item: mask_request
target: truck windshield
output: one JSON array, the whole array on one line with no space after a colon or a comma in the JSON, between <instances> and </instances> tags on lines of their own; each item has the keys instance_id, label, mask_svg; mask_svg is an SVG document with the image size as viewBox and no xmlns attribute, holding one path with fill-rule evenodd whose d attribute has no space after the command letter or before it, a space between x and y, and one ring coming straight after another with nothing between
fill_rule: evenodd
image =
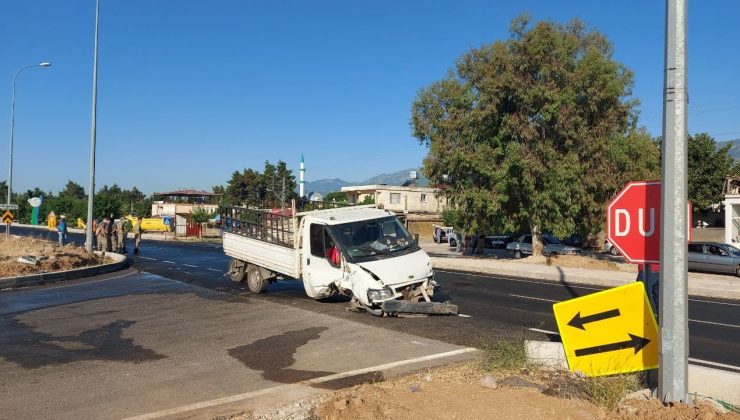
<instances>
[{"instance_id":1,"label":"truck windshield","mask_svg":"<svg viewBox=\"0 0 740 420\"><path fill-rule=\"evenodd\" d=\"M417 246L406 229L397 218L393 217L369 220L330 226L332 234L350 259L356 261L363 261L405 254L418 250Z\"/></svg>"}]
</instances>

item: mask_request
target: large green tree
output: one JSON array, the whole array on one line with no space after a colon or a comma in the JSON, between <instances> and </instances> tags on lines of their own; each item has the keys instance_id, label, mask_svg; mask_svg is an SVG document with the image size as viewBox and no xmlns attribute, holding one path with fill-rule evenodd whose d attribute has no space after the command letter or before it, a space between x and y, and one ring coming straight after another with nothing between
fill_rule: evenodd
<instances>
[{"instance_id":1,"label":"large green tree","mask_svg":"<svg viewBox=\"0 0 740 420\"><path fill-rule=\"evenodd\" d=\"M708 134L702 133L689 137L688 142L688 197L696 210L703 210L723 200L723 189L725 177L732 172L734 160L728 153L732 145L728 144L717 150L715 139Z\"/></svg>"},{"instance_id":2,"label":"large green tree","mask_svg":"<svg viewBox=\"0 0 740 420\"><path fill-rule=\"evenodd\" d=\"M614 160L615 155L626 159L637 149L649 148L650 140L639 133L633 133L636 123L635 102L632 97L632 72L612 58L612 45L603 35L577 20L564 25L552 22L530 23L529 16L523 15L512 21L510 38L469 51L461 56L445 78L419 91L412 108L413 135L430 149L424 163L424 171L432 184L444 185L443 193L453 201L460 228L476 231L494 230L499 232L529 230L539 242L542 231L550 231L557 235L593 232L604 226L604 204L617 190L625 177L620 166L628 163Z\"/></svg>"},{"instance_id":3,"label":"large green tree","mask_svg":"<svg viewBox=\"0 0 740 420\"><path fill-rule=\"evenodd\" d=\"M275 166L266 160L263 173L250 168L242 171L234 171L231 178L227 183L222 200L224 204L244 205L258 207L278 207L284 204L289 206L291 199L297 198L296 189L296 179L292 171L288 169L285 161L279 161Z\"/></svg>"}]
</instances>

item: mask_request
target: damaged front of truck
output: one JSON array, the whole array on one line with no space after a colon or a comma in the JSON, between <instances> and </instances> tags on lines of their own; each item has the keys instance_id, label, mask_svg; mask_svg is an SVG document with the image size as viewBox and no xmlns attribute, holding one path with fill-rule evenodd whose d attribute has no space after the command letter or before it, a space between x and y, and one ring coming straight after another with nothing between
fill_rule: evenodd
<instances>
[{"instance_id":1,"label":"damaged front of truck","mask_svg":"<svg viewBox=\"0 0 740 420\"><path fill-rule=\"evenodd\" d=\"M385 217L340 224L329 227L331 235L336 241L341 249L344 275L338 285L338 289L351 291L354 305L378 316L405 313L452 315L457 314L457 306L447 303L433 302L435 290L438 286L434 279L434 273L429 256L423 251L396 217L391 214Z\"/></svg>"}]
</instances>

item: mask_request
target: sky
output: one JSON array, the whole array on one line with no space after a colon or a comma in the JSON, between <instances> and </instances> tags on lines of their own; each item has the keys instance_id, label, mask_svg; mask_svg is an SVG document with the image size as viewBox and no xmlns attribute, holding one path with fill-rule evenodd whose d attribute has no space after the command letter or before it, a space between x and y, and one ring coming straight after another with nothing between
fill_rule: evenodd
<instances>
[{"instance_id":1,"label":"sky","mask_svg":"<svg viewBox=\"0 0 740 420\"><path fill-rule=\"evenodd\" d=\"M527 10L535 20L552 20L564 23L577 16L614 42L614 57L634 72L634 97L640 101L641 122L653 136L661 134L665 12L665 1L578 1L536 0L506 1L288 0L280 1L101 0L98 87L96 188L115 183L126 188L136 186L146 193L184 188L207 188L226 183L234 170L261 169L265 161L285 160L296 173L301 153L305 154L307 180L338 178L355 181L420 165L427 150L410 135L410 106L418 90L444 77L459 56L473 48L507 38L510 20ZM27 69L17 78L13 190L18 191L37 187L57 192L71 179L87 188L89 171L94 18L95 0L0 0L0 180L7 179L13 75L22 67L49 60L51 67ZM740 85L738 81L740 33L740 2L729 0L689 1L688 21L689 133L707 132L719 141L740 138Z\"/></svg>"}]
</instances>

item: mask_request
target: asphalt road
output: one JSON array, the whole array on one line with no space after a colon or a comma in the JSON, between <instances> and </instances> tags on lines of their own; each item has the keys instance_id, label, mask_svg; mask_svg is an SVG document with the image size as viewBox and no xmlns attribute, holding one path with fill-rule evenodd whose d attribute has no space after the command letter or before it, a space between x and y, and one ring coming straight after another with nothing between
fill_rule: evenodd
<instances>
[{"instance_id":1,"label":"asphalt road","mask_svg":"<svg viewBox=\"0 0 740 420\"><path fill-rule=\"evenodd\" d=\"M95 277L0 292L0 419L37 418L210 418L291 401L333 389L382 378L389 372L418 368L464 356L473 350L431 339L373 327L248 296L220 292L132 269Z\"/></svg>"},{"instance_id":2,"label":"asphalt road","mask_svg":"<svg viewBox=\"0 0 740 420\"><path fill-rule=\"evenodd\" d=\"M450 300L459 306L462 317L415 317L391 319L349 312L342 298L315 301L305 296L301 282L291 280L272 283L265 294L256 298L383 328L405 332L460 345L476 345L499 337L526 336L540 339L554 336L545 333L558 331L551 311L553 303L603 290L596 286L581 286L500 276L480 275L438 270L435 276L441 287L437 300ZM172 279L238 295L251 295L243 284L236 284L221 275L226 272L228 260L219 246L211 245L154 241L144 241L140 256L133 256L137 269ZM692 363L740 372L740 302L707 298L689 298L690 358ZM39 234L37 230L16 228L16 233ZM72 239L82 243L84 238L72 234Z\"/></svg>"}]
</instances>

